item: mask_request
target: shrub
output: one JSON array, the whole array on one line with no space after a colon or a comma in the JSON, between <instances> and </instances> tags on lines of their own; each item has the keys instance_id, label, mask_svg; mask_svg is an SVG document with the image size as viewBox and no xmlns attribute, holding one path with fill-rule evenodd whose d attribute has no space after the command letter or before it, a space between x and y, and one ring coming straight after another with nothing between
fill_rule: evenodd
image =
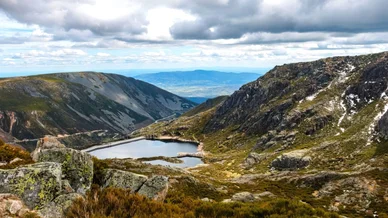
<instances>
[{"instance_id":1,"label":"shrub","mask_svg":"<svg viewBox=\"0 0 388 218\"><path fill-rule=\"evenodd\" d=\"M338 217L338 215L321 210L317 210L306 204L295 201L284 200L280 199L268 202L246 203L229 203L205 202L184 197L179 203L170 203L153 201L137 194L131 194L129 190L114 188L100 189L98 185L93 185L91 191L89 191L84 199L77 199L67 212L67 217L86 217L93 218L116 217L136 217L140 218L147 217L173 218L177 217L190 218L197 217L201 218L210 217L234 217L238 218L261 217Z\"/></svg>"},{"instance_id":2,"label":"shrub","mask_svg":"<svg viewBox=\"0 0 388 218\"><path fill-rule=\"evenodd\" d=\"M33 161L31 157L30 158L30 153L16 146L11 145L3 143L0 147L0 162L4 162L8 163L16 158L20 158L21 160L11 164L3 165L5 166L0 166L0 169L9 169L14 168L21 165L33 163Z\"/></svg>"}]
</instances>

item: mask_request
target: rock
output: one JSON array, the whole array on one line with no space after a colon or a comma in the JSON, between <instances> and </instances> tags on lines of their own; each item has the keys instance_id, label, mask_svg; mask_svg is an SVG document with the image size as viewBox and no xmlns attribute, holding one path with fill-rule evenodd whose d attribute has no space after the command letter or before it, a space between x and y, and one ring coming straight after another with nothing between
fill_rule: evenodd
<instances>
[{"instance_id":1,"label":"rock","mask_svg":"<svg viewBox=\"0 0 388 218\"><path fill-rule=\"evenodd\" d=\"M61 165L57 163L53 163L40 163L28 165L14 169L10 170L0 170L0 193L11 193L16 195L20 197L26 204L30 208L39 208L51 201L57 196L61 189L61 178L62 176Z\"/></svg>"},{"instance_id":2,"label":"rock","mask_svg":"<svg viewBox=\"0 0 388 218\"><path fill-rule=\"evenodd\" d=\"M239 192L241 193L237 193L232 196L231 200L233 201L244 202L244 203L247 202L253 202L257 200L253 194L249 192Z\"/></svg>"},{"instance_id":3,"label":"rock","mask_svg":"<svg viewBox=\"0 0 388 218\"><path fill-rule=\"evenodd\" d=\"M65 217L65 214L70 206L72 205L75 200L79 198L83 198L83 196L77 193L69 193L71 194L66 194L58 196L54 201L49 203L45 207L40 210L39 209L39 214L44 218L60 218Z\"/></svg>"},{"instance_id":4,"label":"rock","mask_svg":"<svg viewBox=\"0 0 388 218\"><path fill-rule=\"evenodd\" d=\"M159 201L164 201L165 198L167 194L169 185L168 181L168 177L162 176L154 176L146 181L143 185L138 192L140 194L147 197L148 198Z\"/></svg>"},{"instance_id":5,"label":"rock","mask_svg":"<svg viewBox=\"0 0 388 218\"><path fill-rule=\"evenodd\" d=\"M212 199L206 198L202 198L201 201L208 202L214 202L214 200Z\"/></svg>"},{"instance_id":6,"label":"rock","mask_svg":"<svg viewBox=\"0 0 388 218\"><path fill-rule=\"evenodd\" d=\"M254 165L259 164L260 164L260 162L268 158L268 154L264 153L261 153L259 154L255 152L251 152L245 160L243 164L243 167L246 169L252 168Z\"/></svg>"},{"instance_id":7,"label":"rock","mask_svg":"<svg viewBox=\"0 0 388 218\"><path fill-rule=\"evenodd\" d=\"M277 196L272 193L268 191L266 191L258 194L254 194L255 198L261 198L265 197L270 198L274 198Z\"/></svg>"},{"instance_id":8,"label":"rock","mask_svg":"<svg viewBox=\"0 0 388 218\"><path fill-rule=\"evenodd\" d=\"M295 170L307 167L311 161L311 157L305 155L310 150L306 149L302 149L304 150L297 150L282 154L272 161L271 166L272 167L278 170Z\"/></svg>"},{"instance_id":9,"label":"rock","mask_svg":"<svg viewBox=\"0 0 388 218\"><path fill-rule=\"evenodd\" d=\"M102 186L103 188L110 187L115 187L120 188L129 189L133 192L134 192L138 191L143 184L147 181L147 177L143 175L135 174L133 173L120 170L112 169L108 169L104 171L104 177Z\"/></svg>"},{"instance_id":10,"label":"rock","mask_svg":"<svg viewBox=\"0 0 388 218\"><path fill-rule=\"evenodd\" d=\"M24 217L24 216L27 212L31 212L24 204L21 199L16 196L17 195L9 194L0 194L0 217Z\"/></svg>"},{"instance_id":11,"label":"rock","mask_svg":"<svg viewBox=\"0 0 388 218\"><path fill-rule=\"evenodd\" d=\"M328 197L333 197L332 207L337 207L343 205L350 205L355 207L367 209L371 203L371 199L375 199L378 193L379 186L375 180L368 179L364 177L348 177L348 178L332 181L324 185L315 195L317 198Z\"/></svg>"},{"instance_id":12,"label":"rock","mask_svg":"<svg viewBox=\"0 0 388 218\"><path fill-rule=\"evenodd\" d=\"M40 162L56 162L62 164L62 172L64 176L64 179L68 180L72 188L77 192L83 194L88 190L89 190L92 183L93 175L93 165L92 156L85 152L72 149L68 148L54 148L50 149L41 150L37 155L37 160Z\"/></svg>"},{"instance_id":13,"label":"rock","mask_svg":"<svg viewBox=\"0 0 388 218\"><path fill-rule=\"evenodd\" d=\"M55 137L51 136L45 136L45 137L38 140L37 145L35 149L31 154L32 159L37 162L38 160L38 155L41 151L45 149L60 148L65 148L65 145L61 144Z\"/></svg>"},{"instance_id":14,"label":"rock","mask_svg":"<svg viewBox=\"0 0 388 218\"><path fill-rule=\"evenodd\" d=\"M232 199L225 199L221 202L224 203L232 203L233 202Z\"/></svg>"},{"instance_id":15,"label":"rock","mask_svg":"<svg viewBox=\"0 0 388 218\"><path fill-rule=\"evenodd\" d=\"M13 158L15 159L11 160L9 164L12 164L23 160L20 158Z\"/></svg>"},{"instance_id":16,"label":"rock","mask_svg":"<svg viewBox=\"0 0 388 218\"><path fill-rule=\"evenodd\" d=\"M68 180L62 180L62 193L66 194L68 193L72 193L76 191L71 187L71 186Z\"/></svg>"}]
</instances>

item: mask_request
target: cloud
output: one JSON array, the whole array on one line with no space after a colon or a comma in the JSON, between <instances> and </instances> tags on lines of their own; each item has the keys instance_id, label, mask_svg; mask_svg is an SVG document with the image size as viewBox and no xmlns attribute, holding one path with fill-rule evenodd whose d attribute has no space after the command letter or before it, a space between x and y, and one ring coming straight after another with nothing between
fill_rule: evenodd
<instances>
[{"instance_id":1,"label":"cloud","mask_svg":"<svg viewBox=\"0 0 388 218\"><path fill-rule=\"evenodd\" d=\"M58 0L53 0L49 1L45 0L34 0L33 5L30 0L2 0L0 3L0 8L9 16L23 23L30 24L36 24L47 28L62 29L66 31L74 30L83 31L90 31L97 35L109 35L124 32L136 35L145 32L147 23L145 16L141 11L134 11L127 13L123 13L118 16L112 11L110 11L102 5L98 5L98 2L90 0L70 0L66 1ZM104 17L107 13L111 13L111 17ZM131 5L135 8L136 8L136 5Z\"/></svg>"},{"instance_id":2,"label":"cloud","mask_svg":"<svg viewBox=\"0 0 388 218\"><path fill-rule=\"evenodd\" d=\"M302 0L281 0L277 1L267 0L246 0L242 1L234 0L230 0L225 3L213 4L201 4L202 1L191 1L186 4L181 6L191 11L197 18L196 20L179 22L173 25L170 30L174 38L179 39L222 39L239 38L245 35L260 32L278 33L289 32L341 32L348 33L381 32L388 31L388 14L385 9L388 7L388 1L382 0Z\"/></svg>"},{"instance_id":3,"label":"cloud","mask_svg":"<svg viewBox=\"0 0 388 218\"><path fill-rule=\"evenodd\" d=\"M96 56L103 57L107 57L111 56L111 55L107 53L100 52L96 54L98 55Z\"/></svg>"}]
</instances>

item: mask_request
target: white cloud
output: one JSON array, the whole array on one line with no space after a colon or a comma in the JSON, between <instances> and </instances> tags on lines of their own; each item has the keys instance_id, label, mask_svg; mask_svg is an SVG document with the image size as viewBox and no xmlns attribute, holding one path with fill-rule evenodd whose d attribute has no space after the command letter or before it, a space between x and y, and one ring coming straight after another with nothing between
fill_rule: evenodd
<instances>
[{"instance_id":1,"label":"white cloud","mask_svg":"<svg viewBox=\"0 0 388 218\"><path fill-rule=\"evenodd\" d=\"M97 52L97 56L102 57L110 57L111 55L107 53L99 52L98 54Z\"/></svg>"}]
</instances>

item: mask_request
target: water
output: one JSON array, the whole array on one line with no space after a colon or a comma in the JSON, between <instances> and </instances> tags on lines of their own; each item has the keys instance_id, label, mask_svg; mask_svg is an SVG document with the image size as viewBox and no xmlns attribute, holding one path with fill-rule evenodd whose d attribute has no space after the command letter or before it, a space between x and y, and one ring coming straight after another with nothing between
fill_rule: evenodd
<instances>
[{"instance_id":1,"label":"water","mask_svg":"<svg viewBox=\"0 0 388 218\"><path fill-rule=\"evenodd\" d=\"M154 140L141 140L137 141L119 145L112 147L108 147L88 152L100 159L115 158L133 158L150 157L161 156L172 157L176 156L180 152L194 153L197 152L197 145L192 143L178 142L166 142ZM148 163L180 167L184 168L187 167L192 167L197 165L203 163L201 159L189 157L179 158L185 162L180 164L175 163L171 163L161 160L147 161Z\"/></svg>"}]
</instances>

